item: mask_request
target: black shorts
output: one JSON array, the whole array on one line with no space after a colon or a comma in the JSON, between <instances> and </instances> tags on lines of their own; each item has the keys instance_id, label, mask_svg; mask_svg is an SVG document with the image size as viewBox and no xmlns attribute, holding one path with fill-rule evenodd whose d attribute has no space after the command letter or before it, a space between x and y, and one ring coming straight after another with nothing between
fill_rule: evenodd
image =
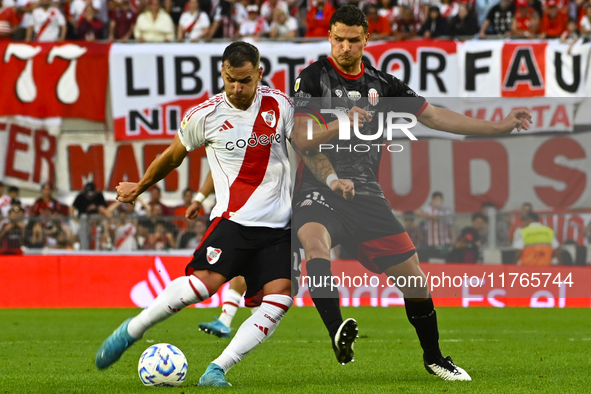
<instances>
[{"instance_id":1,"label":"black shorts","mask_svg":"<svg viewBox=\"0 0 591 394\"><path fill-rule=\"evenodd\" d=\"M367 268L373 272L381 273L391 266L404 262L415 253L415 247L403 226L395 217L385 198L357 194L352 200L346 200L332 191L327 191L302 194L294 198L292 222L292 230L296 233L305 223L314 222L322 224L329 232L333 247L339 244L348 252L353 255Z\"/></svg>"},{"instance_id":2,"label":"black shorts","mask_svg":"<svg viewBox=\"0 0 591 394\"><path fill-rule=\"evenodd\" d=\"M196 250L193 258L186 268L185 273L189 275L198 270L208 270L223 274L229 281L236 276L244 276L247 286L246 298L254 297L266 284L277 279L292 279L292 270L291 230L287 229L277 229L265 227L246 227L227 219L216 218L212 223L205 234L201 244Z\"/></svg>"}]
</instances>

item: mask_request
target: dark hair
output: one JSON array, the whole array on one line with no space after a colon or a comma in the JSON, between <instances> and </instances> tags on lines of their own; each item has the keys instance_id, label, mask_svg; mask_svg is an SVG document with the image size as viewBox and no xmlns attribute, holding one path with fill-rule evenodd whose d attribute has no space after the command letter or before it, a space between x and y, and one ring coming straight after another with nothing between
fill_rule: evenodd
<instances>
[{"instance_id":1,"label":"dark hair","mask_svg":"<svg viewBox=\"0 0 591 394\"><path fill-rule=\"evenodd\" d=\"M443 195L442 192L436 191L432 193L431 198L432 199L437 198L435 197L439 197L443 199Z\"/></svg>"},{"instance_id":2,"label":"dark hair","mask_svg":"<svg viewBox=\"0 0 591 394\"><path fill-rule=\"evenodd\" d=\"M473 221L480 218L481 219L488 223L488 219L487 216L481 213L477 212L472 215L471 220Z\"/></svg>"},{"instance_id":3,"label":"dark hair","mask_svg":"<svg viewBox=\"0 0 591 394\"><path fill-rule=\"evenodd\" d=\"M242 67L245 62L250 62L255 68L259 68L260 58L260 54L257 48L252 44L241 41L236 41L238 42L234 42L225 48L222 57L222 63L228 60L230 67Z\"/></svg>"},{"instance_id":4,"label":"dark hair","mask_svg":"<svg viewBox=\"0 0 591 394\"><path fill-rule=\"evenodd\" d=\"M529 208L533 209L532 203L526 202L522 204L522 207L528 206Z\"/></svg>"},{"instance_id":5,"label":"dark hair","mask_svg":"<svg viewBox=\"0 0 591 394\"><path fill-rule=\"evenodd\" d=\"M19 188L15 186L10 186L8 189L8 193L15 192L18 194L19 192Z\"/></svg>"},{"instance_id":6,"label":"dark hair","mask_svg":"<svg viewBox=\"0 0 591 394\"><path fill-rule=\"evenodd\" d=\"M345 5L337 10L332 16L330 20L330 28L337 23L342 23L348 26L360 26L364 28L364 33L368 33L369 26L368 21L366 16L358 7L351 5Z\"/></svg>"},{"instance_id":7,"label":"dark hair","mask_svg":"<svg viewBox=\"0 0 591 394\"><path fill-rule=\"evenodd\" d=\"M187 193L188 192L194 193L193 190L189 189L191 188L187 188L183 190L183 195Z\"/></svg>"},{"instance_id":8,"label":"dark hair","mask_svg":"<svg viewBox=\"0 0 591 394\"><path fill-rule=\"evenodd\" d=\"M539 217L536 213L532 212L525 213L527 214L522 215L522 220L530 220L534 222L538 222L539 221Z\"/></svg>"}]
</instances>

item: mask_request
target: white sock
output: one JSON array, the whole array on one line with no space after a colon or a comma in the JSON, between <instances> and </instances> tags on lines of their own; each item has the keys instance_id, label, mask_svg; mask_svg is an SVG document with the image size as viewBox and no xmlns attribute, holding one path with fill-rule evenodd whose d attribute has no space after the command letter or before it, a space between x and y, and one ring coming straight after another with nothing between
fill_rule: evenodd
<instances>
[{"instance_id":1,"label":"white sock","mask_svg":"<svg viewBox=\"0 0 591 394\"><path fill-rule=\"evenodd\" d=\"M232 321L240 304L242 297L243 295L232 289L229 289L225 294L224 298L224 302L222 306L222 313L219 319L226 327L230 327Z\"/></svg>"},{"instance_id":2,"label":"white sock","mask_svg":"<svg viewBox=\"0 0 591 394\"><path fill-rule=\"evenodd\" d=\"M272 294L264 297L259 309L241 325L235 336L227 347L219 357L213 362L222 368L226 372L242 359L252 350L259 345L271 335L287 311L293 305L293 300L290 296L277 294Z\"/></svg>"},{"instance_id":3,"label":"white sock","mask_svg":"<svg viewBox=\"0 0 591 394\"><path fill-rule=\"evenodd\" d=\"M177 278L172 281L154 301L152 304L131 320L128 326L128 333L134 338L141 338L147 330L159 322L164 320L189 305L201 302L209 298L210 296L206 286L200 279L192 275Z\"/></svg>"}]
</instances>

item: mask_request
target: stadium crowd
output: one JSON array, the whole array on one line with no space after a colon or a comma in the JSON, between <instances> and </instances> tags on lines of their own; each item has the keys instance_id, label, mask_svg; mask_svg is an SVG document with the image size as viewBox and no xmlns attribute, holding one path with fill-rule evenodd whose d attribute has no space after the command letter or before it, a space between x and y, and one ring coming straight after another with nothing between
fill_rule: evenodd
<instances>
[{"instance_id":1,"label":"stadium crowd","mask_svg":"<svg viewBox=\"0 0 591 394\"><path fill-rule=\"evenodd\" d=\"M153 42L198 41L216 38L233 40L239 38L292 40L299 36L305 39L326 38L330 18L336 9L346 4L353 4L364 10L369 19L370 40L451 37L486 36L524 38L559 38L566 42L572 42L579 37L589 38L591 34L591 0L396 0L107 0L0 0L0 41L30 41L95 40Z\"/></svg>"},{"instance_id":2,"label":"stadium crowd","mask_svg":"<svg viewBox=\"0 0 591 394\"><path fill-rule=\"evenodd\" d=\"M161 201L161 190L157 185L150 189L146 200L139 198L136 205L122 204L117 201L107 201L92 181L88 182L69 207L54 198L52 184L46 183L42 186L40 195L31 206L25 206L21 200L18 187L5 185L0 182L0 254L21 254L23 249L93 250L116 251L196 249L209 226L209 212L202 210L197 220L187 220L184 216L196 193L189 189L184 190L181 204L176 206L167 205ZM402 223L424 261L438 261L476 263L483 263L483 251L488 241L490 207L496 208L493 203L483 202L481 211L471 214L468 218L456 215L444 205L444 195L435 191L426 205L417 210L400 213ZM498 246L515 246L516 235L522 228L522 218L533 211L532 204L525 202L520 212L515 212L510 215L503 213L505 221L497 219L495 233ZM335 249L336 257L349 258L344 250ZM591 243L591 223L583 231Z\"/></svg>"}]
</instances>

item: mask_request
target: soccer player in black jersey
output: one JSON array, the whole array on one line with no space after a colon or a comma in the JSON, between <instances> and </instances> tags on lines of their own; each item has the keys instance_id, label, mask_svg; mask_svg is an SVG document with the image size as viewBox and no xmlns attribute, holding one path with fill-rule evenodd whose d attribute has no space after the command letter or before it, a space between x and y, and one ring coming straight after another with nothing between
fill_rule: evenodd
<instances>
[{"instance_id":1,"label":"soccer player in black jersey","mask_svg":"<svg viewBox=\"0 0 591 394\"><path fill-rule=\"evenodd\" d=\"M383 138L369 143L352 134L351 140L339 140L339 122L325 115L326 125L312 123L312 139L308 134L308 118L305 109L296 119L292 139L305 161L298 170L294 199L292 225L305 251L308 277L318 279L331 276L330 249L340 243L345 249L353 251L363 265L374 272L384 273L393 277L423 277L422 286L398 288L403 292L407 317L416 330L423 352L424 365L429 372L447 380L472 380L463 369L456 366L449 357L444 358L440 350L436 312L413 244L403 227L394 216L378 184L377 174L381 153L378 146ZM378 120L370 111L394 111L414 114L420 122L431 128L463 135L506 135L517 129L528 128L531 116L527 109L513 111L503 120L497 123L470 118L447 109L432 106L401 81L362 62L363 51L368 41L368 22L364 13L354 6L343 6L332 16L328 36L331 46L331 55L312 64L302 71L295 83L295 104L318 112L322 109L341 109L347 112L351 127L356 115L361 134L376 134ZM338 291L312 280L309 285L312 298L328 330L337 359L342 365L353 360L353 347L358 329L355 319L342 320ZM368 152L356 152L346 147L365 142L373 145ZM326 184L316 180L325 178ZM319 150L320 144L328 148Z\"/></svg>"}]
</instances>

